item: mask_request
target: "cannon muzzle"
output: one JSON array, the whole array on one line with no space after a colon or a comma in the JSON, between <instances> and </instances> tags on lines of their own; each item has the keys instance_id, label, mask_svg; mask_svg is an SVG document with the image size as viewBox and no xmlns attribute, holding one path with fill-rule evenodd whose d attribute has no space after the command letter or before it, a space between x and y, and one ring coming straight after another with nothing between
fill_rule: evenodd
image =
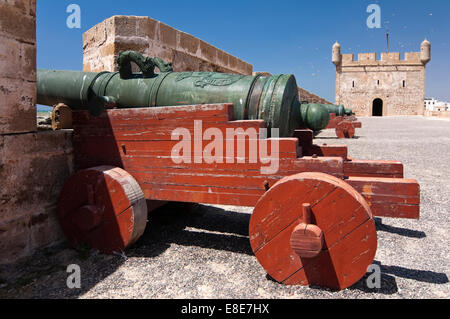
<instances>
[{"instance_id":1,"label":"cannon muzzle","mask_svg":"<svg viewBox=\"0 0 450 319\"><path fill-rule=\"evenodd\" d=\"M342 105L336 105L328 104L330 105L325 105L330 113L333 113L337 115L335 116L351 116L355 114L351 109L347 109Z\"/></svg>"}]
</instances>

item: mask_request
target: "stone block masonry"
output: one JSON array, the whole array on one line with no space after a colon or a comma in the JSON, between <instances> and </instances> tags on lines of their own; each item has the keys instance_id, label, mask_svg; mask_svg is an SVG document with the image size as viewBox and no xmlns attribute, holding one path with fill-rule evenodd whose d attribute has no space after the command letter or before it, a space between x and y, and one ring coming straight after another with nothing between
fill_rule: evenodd
<instances>
[{"instance_id":1,"label":"stone block masonry","mask_svg":"<svg viewBox=\"0 0 450 319\"><path fill-rule=\"evenodd\" d=\"M0 47L0 134L12 134L34 132L36 131L36 108L35 104L36 94L36 37L35 33L36 17L36 0L10 0L12 1L0 0Z\"/></svg>"},{"instance_id":2,"label":"stone block masonry","mask_svg":"<svg viewBox=\"0 0 450 319\"><path fill-rule=\"evenodd\" d=\"M0 179L2 184L0 190L0 264L11 263L22 257L32 255L35 250L64 240L56 218L56 205L62 186L73 172L73 164L72 131L46 132L37 132L36 101L36 0L0 0Z\"/></svg>"},{"instance_id":3,"label":"stone block masonry","mask_svg":"<svg viewBox=\"0 0 450 319\"><path fill-rule=\"evenodd\" d=\"M347 108L353 109L357 116L384 116L407 115L424 115L426 64L431 60L431 45L426 39L421 45L421 52L406 52L403 60L400 53L381 53L379 60L376 53L360 53L356 60L354 54L341 54L338 42L333 47L333 55L332 60L336 67L336 104L342 104Z\"/></svg>"},{"instance_id":4,"label":"stone block masonry","mask_svg":"<svg viewBox=\"0 0 450 319\"><path fill-rule=\"evenodd\" d=\"M83 36L84 61L83 59L84 71L117 71L116 60L120 51L135 50L145 55L159 57L173 64L174 71L178 72L189 71L205 71L251 75L253 67L249 64L189 34L177 30L160 22L147 17L129 16L113 16L90 29Z\"/></svg>"},{"instance_id":5,"label":"stone block masonry","mask_svg":"<svg viewBox=\"0 0 450 319\"><path fill-rule=\"evenodd\" d=\"M298 89L300 102L306 101L307 102L313 104L311 103L324 104L333 104L325 99L310 92L300 87ZM268 72L253 72L254 76L258 75L267 76L271 76L273 75Z\"/></svg>"},{"instance_id":6,"label":"stone block masonry","mask_svg":"<svg viewBox=\"0 0 450 319\"><path fill-rule=\"evenodd\" d=\"M202 71L241 74L246 75L269 74L265 72L253 72L253 66L191 35L175 29L148 17L126 16L113 16L90 29L83 36L84 57L83 62L85 71L89 72L112 71L117 71L116 59L120 51L135 50L147 56L156 56L171 62L176 72ZM326 100L299 87L300 99L313 103L332 104Z\"/></svg>"},{"instance_id":7,"label":"stone block masonry","mask_svg":"<svg viewBox=\"0 0 450 319\"><path fill-rule=\"evenodd\" d=\"M37 133L0 136L0 178L2 185L0 192L0 264L13 262L19 258L31 255L35 249L55 243L63 239L59 226L56 220L56 206L60 191L64 184L73 173L73 164L72 131L50 131Z\"/></svg>"},{"instance_id":8,"label":"stone block masonry","mask_svg":"<svg viewBox=\"0 0 450 319\"><path fill-rule=\"evenodd\" d=\"M300 101L307 101L308 103L327 104L333 104L325 99L310 92L302 88L299 88L299 97Z\"/></svg>"}]
</instances>

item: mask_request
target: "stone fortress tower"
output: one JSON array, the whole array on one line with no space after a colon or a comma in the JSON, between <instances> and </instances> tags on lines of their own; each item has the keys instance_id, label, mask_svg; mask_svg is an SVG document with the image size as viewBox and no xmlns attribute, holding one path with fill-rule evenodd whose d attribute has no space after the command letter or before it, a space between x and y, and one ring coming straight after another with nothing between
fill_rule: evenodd
<instances>
[{"instance_id":1,"label":"stone fortress tower","mask_svg":"<svg viewBox=\"0 0 450 319\"><path fill-rule=\"evenodd\" d=\"M399 53L381 53L381 58L377 59L377 53L360 53L356 61L353 54L341 54L341 48L339 43L335 43L332 50L332 61L336 66L336 104L342 104L347 108L353 109L357 116L384 116L407 115L424 115L426 65L431 59L431 45L428 40L424 40L421 45L421 52L407 52L402 60Z\"/></svg>"}]
</instances>

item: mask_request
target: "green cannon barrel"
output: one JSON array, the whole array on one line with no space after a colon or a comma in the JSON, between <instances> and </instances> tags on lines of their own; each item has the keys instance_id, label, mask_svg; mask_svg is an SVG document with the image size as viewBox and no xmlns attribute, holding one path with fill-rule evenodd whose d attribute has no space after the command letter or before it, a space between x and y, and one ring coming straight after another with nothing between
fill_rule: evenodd
<instances>
[{"instance_id":1,"label":"green cannon barrel","mask_svg":"<svg viewBox=\"0 0 450 319\"><path fill-rule=\"evenodd\" d=\"M349 116L354 115L353 111L351 109L347 109L342 105L336 105L328 104L330 105L325 105L330 113L333 113L337 115L338 116Z\"/></svg>"},{"instance_id":2,"label":"green cannon barrel","mask_svg":"<svg viewBox=\"0 0 450 319\"><path fill-rule=\"evenodd\" d=\"M119 72L102 72L98 73L70 71L38 70L37 75L37 103L50 106L60 103L64 103L74 110L89 110L94 116L102 113L104 109L112 106L120 108L158 107L197 104L226 103L234 103L234 120L249 120L264 119L269 128L279 128L281 137L290 137L295 129L301 127L316 129L319 121L311 121L311 117L308 112L301 112L301 106L298 97L298 89L294 75L261 76L252 76L206 72L173 72L169 64L157 58L146 58L134 52L129 51L119 55ZM142 73L132 74L130 61L135 62L140 68ZM328 126L329 116L321 124L321 129ZM162 72L156 75L153 71L156 66Z\"/></svg>"},{"instance_id":3,"label":"green cannon barrel","mask_svg":"<svg viewBox=\"0 0 450 319\"><path fill-rule=\"evenodd\" d=\"M320 131L327 127L330 121L330 113L324 105L320 104L312 104L302 103L300 108L301 112L302 123L308 123L303 125L302 124L302 128L307 128L312 130L316 132Z\"/></svg>"},{"instance_id":4,"label":"green cannon barrel","mask_svg":"<svg viewBox=\"0 0 450 319\"><path fill-rule=\"evenodd\" d=\"M304 105L304 104L315 105L316 108L324 107L329 113L333 113L337 115L338 116L350 116L354 115L354 111L350 109L346 109L343 105L323 104L310 103L307 101L302 101L301 104Z\"/></svg>"}]
</instances>

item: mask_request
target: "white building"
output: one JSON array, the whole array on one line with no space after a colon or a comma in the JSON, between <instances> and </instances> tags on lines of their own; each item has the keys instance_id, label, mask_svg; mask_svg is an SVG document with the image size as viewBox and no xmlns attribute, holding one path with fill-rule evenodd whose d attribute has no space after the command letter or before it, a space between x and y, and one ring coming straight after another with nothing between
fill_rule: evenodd
<instances>
[{"instance_id":1,"label":"white building","mask_svg":"<svg viewBox=\"0 0 450 319\"><path fill-rule=\"evenodd\" d=\"M426 98L425 101L425 109L429 111L438 112L446 111L450 111L450 103L439 101L433 98Z\"/></svg>"}]
</instances>

